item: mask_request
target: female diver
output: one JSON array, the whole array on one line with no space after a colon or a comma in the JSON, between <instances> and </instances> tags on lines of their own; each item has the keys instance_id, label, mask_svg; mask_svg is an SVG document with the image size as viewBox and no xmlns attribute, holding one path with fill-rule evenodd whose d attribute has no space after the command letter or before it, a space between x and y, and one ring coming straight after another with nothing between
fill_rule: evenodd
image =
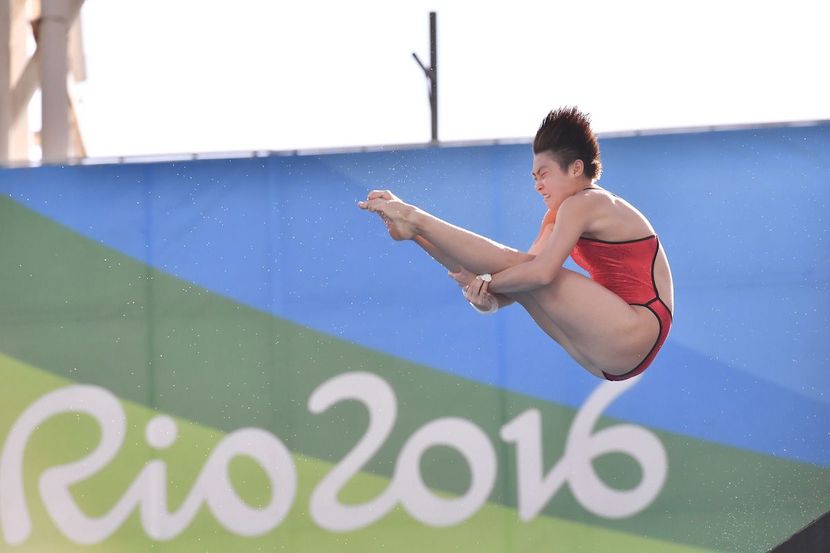
<instances>
[{"instance_id":1,"label":"female diver","mask_svg":"<svg viewBox=\"0 0 830 553\"><path fill-rule=\"evenodd\" d=\"M597 185L602 169L597 139L590 127L590 118L574 107L556 109L546 116L533 141L533 175L536 189L547 208L538 236L526 254L446 222L414 206L405 203L387 190L373 190L358 207L380 214L394 240L413 240L446 268L463 289L465 297L478 312L489 313L516 301L523 306L543 331L561 345L579 364L596 376L610 380L623 380L640 374L653 361L670 330L673 308L673 284L667 257L650 222L630 204ZM568 255L590 274L590 278L562 267Z\"/></svg>"}]
</instances>

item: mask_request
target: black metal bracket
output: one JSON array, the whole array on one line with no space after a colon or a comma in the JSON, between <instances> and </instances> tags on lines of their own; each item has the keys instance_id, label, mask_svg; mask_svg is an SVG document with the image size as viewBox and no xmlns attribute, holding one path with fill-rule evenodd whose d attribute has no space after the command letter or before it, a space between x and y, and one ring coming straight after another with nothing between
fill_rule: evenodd
<instances>
[{"instance_id":1,"label":"black metal bracket","mask_svg":"<svg viewBox=\"0 0 830 553\"><path fill-rule=\"evenodd\" d=\"M438 73L437 62L436 13L430 11L430 66L426 67L419 58L415 52L411 54L423 71L429 83L428 96L430 104L431 114L431 140L434 144L438 142L438 125L437 121L438 109L437 100L438 94L437 89Z\"/></svg>"}]
</instances>

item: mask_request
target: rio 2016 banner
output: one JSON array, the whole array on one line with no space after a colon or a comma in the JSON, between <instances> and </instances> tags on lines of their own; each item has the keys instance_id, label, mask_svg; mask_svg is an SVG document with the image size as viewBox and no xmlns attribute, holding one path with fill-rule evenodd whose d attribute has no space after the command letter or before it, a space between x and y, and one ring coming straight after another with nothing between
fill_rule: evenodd
<instances>
[{"instance_id":1,"label":"rio 2016 banner","mask_svg":"<svg viewBox=\"0 0 830 553\"><path fill-rule=\"evenodd\" d=\"M472 146L298 156L0 170L0 549L11 551L374 551L751 552L767 550L830 509L828 289L830 126L817 126L603 139L604 186L640 207L657 228L674 270L677 311L671 337L644 376L625 382L603 382L587 374L541 333L523 310L512 307L486 319L472 312L444 271L412 244L391 242L379 221L354 207L370 188L386 188L446 219L516 247L528 246L544 213L529 180L530 150L528 145Z\"/></svg>"}]
</instances>

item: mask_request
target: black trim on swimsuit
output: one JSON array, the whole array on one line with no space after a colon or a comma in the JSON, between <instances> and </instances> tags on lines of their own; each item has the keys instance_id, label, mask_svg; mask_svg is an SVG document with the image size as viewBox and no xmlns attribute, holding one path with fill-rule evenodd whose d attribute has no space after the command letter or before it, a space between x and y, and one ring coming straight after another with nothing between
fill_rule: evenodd
<instances>
[{"instance_id":1,"label":"black trim on swimsuit","mask_svg":"<svg viewBox=\"0 0 830 553\"><path fill-rule=\"evenodd\" d=\"M655 300L659 300L669 314L670 319L673 320L673 314L671 310L665 302L660 298L659 293L656 282L655 274L656 260L659 252L660 246L659 238L655 235L657 243L657 247L652 261L652 266L651 270L652 282L655 295L655 298L651 300L648 304L652 304Z\"/></svg>"},{"instance_id":2,"label":"black trim on swimsuit","mask_svg":"<svg viewBox=\"0 0 830 553\"><path fill-rule=\"evenodd\" d=\"M610 375L616 380L626 379L630 375L638 371L641 367L649 358L657 347L660 341L663 331L662 321L660 317L650 305L656 301L660 301L669 312L671 317L671 313L663 301L658 296L644 304L629 304L632 305L641 306L645 307L654 315L657 320L659 328L657 337L653 345L641 361L631 370L618 375Z\"/></svg>"},{"instance_id":3,"label":"black trim on swimsuit","mask_svg":"<svg viewBox=\"0 0 830 553\"><path fill-rule=\"evenodd\" d=\"M609 241L592 238L589 238L580 236L579 240L585 240L602 243L611 244L622 244L633 243L646 240L656 236L656 234L654 234L641 238L622 241ZM588 187L581 190L583 191L588 190L603 190L598 187ZM652 280L654 280L653 277L653 266L652 269ZM654 287L656 294L656 284ZM656 258L656 252L655 254L655 260ZM613 193L610 194L614 195ZM659 251L659 244L658 249Z\"/></svg>"},{"instance_id":4,"label":"black trim on swimsuit","mask_svg":"<svg viewBox=\"0 0 830 553\"><path fill-rule=\"evenodd\" d=\"M673 321L673 314L665 302L660 297L656 282L655 272L656 262L660 247L659 239L655 233L644 237L630 240L618 241L610 241L584 237L580 236L579 240L584 240L598 243L611 244L627 244L640 242L654 238L657 243L652 261L651 272L652 285L655 296L650 300L644 304L628 304L634 306L641 306L646 308L656 317L658 324L658 334L653 345L641 361L631 370L619 375L610 375L603 370L603 374L610 380L624 380L634 373L638 372L642 366L649 358L658 346L663 333L663 328L662 319L651 306L654 302L659 301L662 305L668 314L670 321ZM594 187L587 187L582 190L600 190L600 188Z\"/></svg>"},{"instance_id":5,"label":"black trim on swimsuit","mask_svg":"<svg viewBox=\"0 0 830 553\"><path fill-rule=\"evenodd\" d=\"M669 315L670 319L670 321L673 321L673 315L672 311L664 301L658 296L656 299L663 305Z\"/></svg>"},{"instance_id":6,"label":"black trim on swimsuit","mask_svg":"<svg viewBox=\"0 0 830 553\"><path fill-rule=\"evenodd\" d=\"M640 238L622 241L610 241L592 238L584 237L580 236L579 240L583 240L601 243L610 244L625 244L639 242L647 240L652 238L656 238L656 233L648 236ZM659 250L659 244L658 247Z\"/></svg>"},{"instance_id":7,"label":"black trim on swimsuit","mask_svg":"<svg viewBox=\"0 0 830 553\"><path fill-rule=\"evenodd\" d=\"M643 364L647 361L659 344L663 331L662 319L651 306L654 302L660 301L669 316L670 322L673 321L673 314L665 302L660 298L656 283L655 273L656 261L660 246L659 239L655 235L639 239L622 242L607 242L599 240L585 238L585 240L591 240L599 242L612 243L625 243L636 242L648 239L654 237L658 243L652 261L651 273L653 289L656 296L644 304L633 303L628 305L645 307L654 315L657 320L659 329L657 337L653 345L641 361L631 370L619 375L610 375L615 380L623 380L633 373L637 372ZM603 371L603 374L609 375Z\"/></svg>"},{"instance_id":8,"label":"black trim on swimsuit","mask_svg":"<svg viewBox=\"0 0 830 553\"><path fill-rule=\"evenodd\" d=\"M653 289L655 294L655 298L659 298L659 293L657 287L655 275L656 260L659 252L660 247L659 238L656 238L657 244L654 255L652 261L651 273Z\"/></svg>"}]
</instances>

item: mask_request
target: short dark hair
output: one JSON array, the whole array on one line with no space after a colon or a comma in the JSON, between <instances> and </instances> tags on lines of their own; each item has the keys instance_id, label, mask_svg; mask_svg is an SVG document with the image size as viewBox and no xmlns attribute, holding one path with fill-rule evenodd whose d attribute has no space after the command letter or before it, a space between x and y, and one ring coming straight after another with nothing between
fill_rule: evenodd
<instances>
[{"instance_id":1,"label":"short dark hair","mask_svg":"<svg viewBox=\"0 0 830 553\"><path fill-rule=\"evenodd\" d=\"M597 179L601 176L602 168L598 141L590 126L590 115L580 112L576 106L566 106L549 112L538 129L533 142L533 153L537 154L546 151L551 153L563 170L567 170L571 163L579 159L583 161L585 175L592 179Z\"/></svg>"}]
</instances>

